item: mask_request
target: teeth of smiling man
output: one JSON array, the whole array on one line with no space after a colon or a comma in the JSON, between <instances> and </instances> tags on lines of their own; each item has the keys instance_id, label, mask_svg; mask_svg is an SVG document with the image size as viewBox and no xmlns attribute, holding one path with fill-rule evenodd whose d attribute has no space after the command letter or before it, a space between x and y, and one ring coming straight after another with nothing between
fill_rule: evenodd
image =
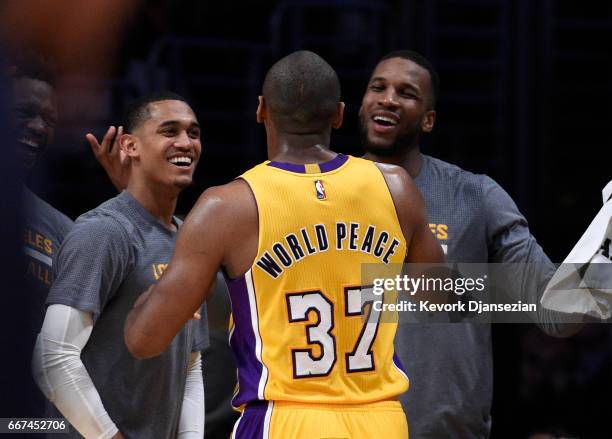
<instances>
[{"instance_id":1,"label":"teeth of smiling man","mask_svg":"<svg viewBox=\"0 0 612 439\"><path fill-rule=\"evenodd\" d=\"M22 138L18 140L21 143L31 147L38 147L38 143L33 140L25 138Z\"/></svg>"},{"instance_id":2,"label":"teeth of smiling man","mask_svg":"<svg viewBox=\"0 0 612 439\"><path fill-rule=\"evenodd\" d=\"M184 163L189 165L192 163L192 159L189 157L174 157L169 160L170 163L175 164Z\"/></svg>"},{"instance_id":3,"label":"teeth of smiling man","mask_svg":"<svg viewBox=\"0 0 612 439\"><path fill-rule=\"evenodd\" d=\"M393 125L397 125L397 121L393 119L387 117L381 116L376 116L372 119L377 122L385 122Z\"/></svg>"}]
</instances>

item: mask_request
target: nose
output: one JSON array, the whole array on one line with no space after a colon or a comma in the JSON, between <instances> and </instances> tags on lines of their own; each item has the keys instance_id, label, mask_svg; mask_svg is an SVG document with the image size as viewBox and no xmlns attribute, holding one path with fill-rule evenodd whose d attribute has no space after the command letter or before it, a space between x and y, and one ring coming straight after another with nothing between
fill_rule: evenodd
<instances>
[{"instance_id":1,"label":"nose","mask_svg":"<svg viewBox=\"0 0 612 439\"><path fill-rule=\"evenodd\" d=\"M46 135L47 124L42 117L38 115L38 116L32 118L28 121L27 126L28 130L37 135L42 136Z\"/></svg>"},{"instance_id":2,"label":"nose","mask_svg":"<svg viewBox=\"0 0 612 439\"><path fill-rule=\"evenodd\" d=\"M193 144L192 140L189 136L186 131L181 131L181 132L176 139L174 143L175 148L185 149L189 149L191 148Z\"/></svg>"},{"instance_id":3,"label":"nose","mask_svg":"<svg viewBox=\"0 0 612 439\"><path fill-rule=\"evenodd\" d=\"M394 89L389 87L381 94L379 103L383 106L389 108L394 108L399 106L399 103L397 99L397 96Z\"/></svg>"}]
</instances>

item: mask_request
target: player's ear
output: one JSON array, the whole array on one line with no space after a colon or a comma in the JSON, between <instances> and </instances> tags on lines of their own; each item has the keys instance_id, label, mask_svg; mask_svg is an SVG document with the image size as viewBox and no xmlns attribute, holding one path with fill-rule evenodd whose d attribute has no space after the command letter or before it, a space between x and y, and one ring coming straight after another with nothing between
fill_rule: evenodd
<instances>
[{"instance_id":1,"label":"player's ear","mask_svg":"<svg viewBox=\"0 0 612 439\"><path fill-rule=\"evenodd\" d=\"M422 121L421 122L421 130L426 133L430 133L433 129L435 122L436 114L435 110L429 110L425 115Z\"/></svg>"},{"instance_id":2,"label":"player's ear","mask_svg":"<svg viewBox=\"0 0 612 439\"><path fill-rule=\"evenodd\" d=\"M340 103L339 101L332 123L332 128L337 129L341 127L343 122L344 113L345 107L345 103L341 101Z\"/></svg>"},{"instance_id":3,"label":"player's ear","mask_svg":"<svg viewBox=\"0 0 612 439\"><path fill-rule=\"evenodd\" d=\"M264 122L267 117L267 109L264 97L260 95L259 97L258 95L258 106L256 112L256 119L257 123L264 123Z\"/></svg>"},{"instance_id":4,"label":"player's ear","mask_svg":"<svg viewBox=\"0 0 612 439\"><path fill-rule=\"evenodd\" d=\"M136 137L132 134L125 133L120 136L119 143L122 152L129 157L133 157L137 156L137 141Z\"/></svg>"}]
</instances>

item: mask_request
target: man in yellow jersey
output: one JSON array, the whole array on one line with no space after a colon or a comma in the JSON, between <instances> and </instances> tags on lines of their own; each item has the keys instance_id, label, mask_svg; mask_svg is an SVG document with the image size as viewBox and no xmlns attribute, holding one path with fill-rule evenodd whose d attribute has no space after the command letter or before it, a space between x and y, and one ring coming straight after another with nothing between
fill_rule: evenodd
<instances>
[{"instance_id":1,"label":"man in yellow jersey","mask_svg":"<svg viewBox=\"0 0 612 439\"><path fill-rule=\"evenodd\" d=\"M393 343L396 325L371 318L373 309L361 301L361 264L390 264L406 262L443 262L443 252L428 228L423 200L407 172L401 168L334 153L329 148L331 130L342 124L344 105L340 100L340 85L335 71L318 54L300 50L278 61L266 74L256 119L266 127L269 159L227 185L207 189L187 218L179 234L173 257L161 280L137 301L126 322L125 337L130 352L141 359L159 355L203 302L220 266L225 272L232 301L233 323L230 339L238 367L239 387L232 403L243 411L232 432L238 438L407 438L408 428L397 397L408 389L408 380L394 354Z\"/></svg>"}]
</instances>

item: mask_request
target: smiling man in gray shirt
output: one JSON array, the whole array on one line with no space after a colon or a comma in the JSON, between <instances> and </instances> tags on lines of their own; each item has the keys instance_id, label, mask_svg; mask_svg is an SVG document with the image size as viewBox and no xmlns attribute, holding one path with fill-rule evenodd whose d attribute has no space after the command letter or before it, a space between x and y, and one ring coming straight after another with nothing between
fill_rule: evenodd
<instances>
[{"instance_id":1,"label":"smiling man in gray shirt","mask_svg":"<svg viewBox=\"0 0 612 439\"><path fill-rule=\"evenodd\" d=\"M12 127L15 140L15 146L26 180L30 179L42 154L52 142L58 117L55 88L55 79L51 68L43 59L32 54L28 54L16 60L12 77L13 87L13 108ZM66 216L40 198L25 185L22 192L23 250L25 254L25 277L24 290L28 292L33 316L30 320L32 330L37 332L40 328L44 314L44 305L52 280L52 261L62 241L74 223Z\"/></svg>"},{"instance_id":2,"label":"smiling man in gray shirt","mask_svg":"<svg viewBox=\"0 0 612 439\"><path fill-rule=\"evenodd\" d=\"M162 355L147 361L136 361L128 352L123 339L123 325L128 312L139 295L161 277L171 257L179 222L173 215L179 193L190 184L201 152L200 127L192 109L182 97L171 93L162 93L144 97L134 103L127 114L125 132L120 139L121 148L130 158L131 172L127 190L78 218L59 250L54 268L55 279L47 300L48 307L42 329L38 338L33 361L37 382L43 391L82 436L101 438L202 438L204 423L204 394L202 381L200 352L208 342L205 314L199 321L189 321Z\"/></svg>"},{"instance_id":3,"label":"smiling man in gray shirt","mask_svg":"<svg viewBox=\"0 0 612 439\"><path fill-rule=\"evenodd\" d=\"M360 122L363 145L370 160L403 166L407 170L424 196L431 230L438 239L451 263L516 263L537 265L536 274L528 274L528 288L519 288L525 284L516 283L512 294L531 303L539 303L539 297L554 271L554 266L529 231L527 222L509 195L493 180L485 175L477 175L450 164L421 153L419 143L421 136L432 131L435 120L435 104L438 93L439 79L431 63L418 53L410 51L395 51L383 57L372 73L360 108ZM412 384L401 399L409 421L411 437L421 439L488 438L491 425L490 412L493 386L491 332L490 324L459 323L435 323L399 325L396 340L396 351L407 371ZM551 315L538 312L537 321L552 335L561 335L561 328L554 323Z\"/></svg>"}]
</instances>

